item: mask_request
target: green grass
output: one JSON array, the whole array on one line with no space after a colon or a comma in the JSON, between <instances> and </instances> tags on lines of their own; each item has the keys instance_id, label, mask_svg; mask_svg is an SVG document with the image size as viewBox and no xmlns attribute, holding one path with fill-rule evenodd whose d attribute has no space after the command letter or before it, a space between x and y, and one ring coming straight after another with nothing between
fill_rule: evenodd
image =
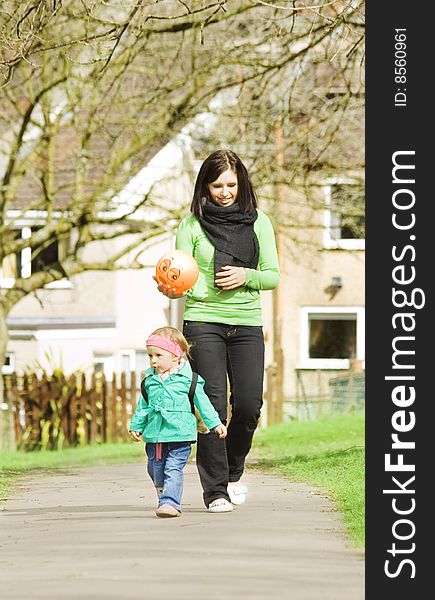
<instances>
[{"instance_id":1,"label":"green grass","mask_svg":"<svg viewBox=\"0 0 435 600\"><path fill-rule=\"evenodd\" d=\"M337 508L343 514L346 527L354 546L364 548L364 523L365 501L364 470L364 415L360 413L326 418L313 421L288 422L257 431L250 457L258 460L256 467L284 475L293 481L309 483L333 499Z\"/></svg>"},{"instance_id":2,"label":"green grass","mask_svg":"<svg viewBox=\"0 0 435 600\"><path fill-rule=\"evenodd\" d=\"M4 500L15 482L19 477L31 471L42 471L70 467L86 466L140 461L144 456L143 444L139 443L125 442L127 443L93 445L76 448L70 448L59 451L44 451L24 452L0 451L0 500Z\"/></svg>"}]
</instances>

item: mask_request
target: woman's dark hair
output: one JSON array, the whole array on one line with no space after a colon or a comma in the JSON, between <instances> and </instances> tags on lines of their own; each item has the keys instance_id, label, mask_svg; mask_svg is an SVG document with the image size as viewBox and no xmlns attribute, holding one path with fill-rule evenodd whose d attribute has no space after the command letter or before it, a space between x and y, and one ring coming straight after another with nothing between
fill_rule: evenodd
<instances>
[{"instance_id":1,"label":"woman's dark hair","mask_svg":"<svg viewBox=\"0 0 435 600\"><path fill-rule=\"evenodd\" d=\"M208 188L208 184L214 182L225 170L230 169L235 172L237 176L238 186L237 200L242 212L249 212L257 207L257 200L246 168L237 154L230 150L217 150L208 156L201 165L195 184L191 208L191 212L197 216L202 216L202 208L207 199L212 200Z\"/></svg>"}]
</instances>

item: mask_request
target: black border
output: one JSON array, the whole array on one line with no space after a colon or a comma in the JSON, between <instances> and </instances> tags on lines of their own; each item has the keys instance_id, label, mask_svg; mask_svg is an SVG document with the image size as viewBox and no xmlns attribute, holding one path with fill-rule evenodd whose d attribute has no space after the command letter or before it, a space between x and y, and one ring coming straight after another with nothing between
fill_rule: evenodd
<instances>
[{"instance_id":1,"label":"black border","mask_svg":"<svg viewBox=\"0 0 435 600\"><path fill-rule=\"evenodd\" d=\"M432 575L435 571L433 541L434 535L435 496L432 491L435 480L434 423L433 412L435 380L435 365L433 345L434 322L432 301L435 275L435 233L434 200L430 182L435 174L434 149L431 134L435 108L430 91L433 86L434 7L432 3L418 4L396 0L392 2L369 2L367 6L366 117L366 215L367 219L366 320L366 450L366 600L376 600L384 598L397 600L433 597ZM425 292L425 306L415 312L415 337L412 360L414 364L416 398L409 410L415 411L416 425L403 439L416 442L415 450L405 451L405 461L416 465L415 473L398 474L402 480L415 474L415 482L407 487L415 489L415 495L402 495L397 498L415 498L415 511L407 517L415 523L415 535L407 542L395 541L400 548L415 542L415 552L394 557L387 552L394 541L392 530L393 522L400 517L392 509L392 495L384 494L383 489L391 488L391 473L385 473L385 453L391 452L392 415L397 408L391 400L392 382L384 379L392 373L392 339L401 333L393 330L392 317L395 310L392 300L392 270L398 263L393 260L392 247L412 243L415 248L415 260L411 262L411 250L406 255L406 270L414 265L417 279L408 288L419 287ZM416 194L414 240L409 243L410 231L396 231L392 224L392 194L396 188L392 181L392 154L400 150L415 150L415 184L412 188ZM406 28L406 84L395 83L395 28ZM384 571L385 562L389 557L397 567L401 559L410 558L415 565L415 578L410 578L411 566L403 564L397 577L389 578ZM406 88L407 105L394 107L394 95L401 87Z\"/></svg>"}]
</instances>

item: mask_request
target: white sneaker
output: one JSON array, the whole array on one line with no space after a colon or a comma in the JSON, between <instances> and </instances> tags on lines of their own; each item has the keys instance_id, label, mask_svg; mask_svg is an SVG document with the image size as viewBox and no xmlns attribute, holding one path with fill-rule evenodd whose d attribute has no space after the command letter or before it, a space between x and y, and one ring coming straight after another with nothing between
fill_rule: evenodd
<instances>
[{"instance_id":1,"label":"white sneaker","mask_svg":"<svg viewBox=\"0 0 435 600\"><path fill-rule=\"evenodd\" d=\"M230 481L227 488L232 504L237 505L243 504L246 501L248 489L247 486L243 485L238 482L231 483Z\"/></svg>"},{"instance_id":2,"label":"white sneaker","mask_svg":"<svg viewBox=\"0 0 435 600\"><path fill-rule=\"evenodd\" d=\"M224 498L218 498L210 503L208 507L208 511L213 513L230 512L234 509L231 503L229 502Z\"/></svg>"}]
</instances>

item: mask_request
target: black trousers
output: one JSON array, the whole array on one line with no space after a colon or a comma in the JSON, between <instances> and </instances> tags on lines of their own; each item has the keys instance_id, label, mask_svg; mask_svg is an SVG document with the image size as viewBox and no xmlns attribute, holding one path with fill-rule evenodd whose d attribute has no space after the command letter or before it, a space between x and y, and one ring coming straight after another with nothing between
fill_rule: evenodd
<instances>
[{"instance_id":1,"label":"black trousers","mask_svg":"<svg viewBox=\"0 0 435 600\"><path fill-rule=\"evenodd\" d=\"M198 435L197 456L197 466L203 491L203 498L207 507L214 499L223 498L229 499L227 488L228 482L238 481L243 474L245 459L250 449L260 414L262 403L264 364L264 340L261 326L235 326L216 323L208 323L193 321L184 321L183 333L192 346L190 351L193 370L205 379L205 391L224 424L227 420L227 373L230 384L230 400L232 411L227 438L221 439L214 433Z\"/></svg>"}]
</instances>

